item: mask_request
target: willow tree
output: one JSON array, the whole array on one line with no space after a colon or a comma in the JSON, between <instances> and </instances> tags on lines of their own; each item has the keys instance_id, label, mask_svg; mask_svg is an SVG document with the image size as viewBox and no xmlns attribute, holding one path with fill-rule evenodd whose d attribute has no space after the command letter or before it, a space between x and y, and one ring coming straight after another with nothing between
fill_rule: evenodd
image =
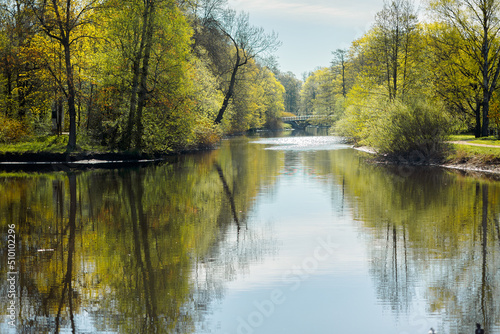
<instances>
[{"instance_id":1,"label":"willow tree","mask_svg":"<svg viewBox=\"0 0 500 334\"><path fill-rule=\"evenodd\" d=\"M431 3L431 7L438 16L442 23L452 28L460 37L460 42L457 46L463 54L467 56L475 68L476 75L472 84L480 88L481 94L481 99L480 104L482 115L477 111L476 125L477 129L481 128L481 131L476 130L476 136L488 136L490 102L494 91L498 86L498 77L500 73L500 46L499 42L500 32L500 1L496 0L466 0L458 1L436 0ZM478 124L482 122L481 126Z\"/></svg>"}]
</instances>

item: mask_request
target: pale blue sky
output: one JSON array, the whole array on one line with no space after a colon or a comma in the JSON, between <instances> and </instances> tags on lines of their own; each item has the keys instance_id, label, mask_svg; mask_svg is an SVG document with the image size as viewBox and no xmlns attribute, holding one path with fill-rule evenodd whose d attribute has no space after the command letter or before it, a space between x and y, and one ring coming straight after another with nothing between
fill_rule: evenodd
<instances>
[{"instance_id":1,"label":"pale blue sky","mask_svg":"<svg viewBox=\"0 0 500 334\"><path fill-rule=\"evenodd\" d=\"M348 48L353 40L362 36L372 25L374 21L375 14L383 8L383 0L248 0L229 0L229 6L239 11L243 10L250 14L250 20L253 25L262 27L269 32L273 30L279 34L279 38L283 44L276 53L280 66L281 71L292 71L301 80L302 73L312 71L318 67L328 66L332 58L331 52L339 48Z\"/></svg>"}]
</instances>

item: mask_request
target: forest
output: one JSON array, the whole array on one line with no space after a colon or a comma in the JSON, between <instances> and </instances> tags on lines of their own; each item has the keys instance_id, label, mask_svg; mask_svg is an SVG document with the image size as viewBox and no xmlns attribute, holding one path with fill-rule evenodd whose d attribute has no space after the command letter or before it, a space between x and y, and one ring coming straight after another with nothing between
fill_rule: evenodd
<instances>
[{"instance_id":1,"label":"forest","mask_svg":"<svg viewBox=\"0 0 500 334\"><path fill-rule=\"evenodd\" d=\"M417 151L426 156L441 155L444 141L450 133L471 132L478 138L500 133L500 104L498 81L500 70L500 1L494 0L431 0L420 10L409 0L387 0L375 17L371 28L347 48L333 51L331 65L304 74L300 80L291 72L282 72L273 54L281 44L277 34L252 25L248 14L231 9L225 0L176 1L172 0L69 0L65 1L7 0L0 7L0 143L13 143L56 134L68 133L67 149L74 152L83 143L92 143L110 150L145 152L170 152L213 147L224 135L242 133L254 129L279 129L283 127L280 118L285 115L323 115L316 123L332 126L332 132L360 144L375 147L381 152L399 154Z\"/></svg>"}]
</instances>

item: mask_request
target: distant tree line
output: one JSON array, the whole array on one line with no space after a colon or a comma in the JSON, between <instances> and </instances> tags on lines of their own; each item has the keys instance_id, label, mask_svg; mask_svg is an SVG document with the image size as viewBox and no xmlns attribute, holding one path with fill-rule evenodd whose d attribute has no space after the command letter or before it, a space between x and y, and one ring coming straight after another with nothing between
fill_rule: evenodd
<instances>
[{"instance_id":1,"label":"distant tree line","mask_svg":"<svg viewBox=\"0 0 500 334\"><path fill-rule=\"evenodd\" d=\"M301 113L325 115L336 122L335 132L354 141L397 153L417 150L426 154L436 153L435 143L441 141L449 131L470 131L477 137L487 136L497 131L500 124L500 103L498 82L500 71L500 0L458 1L432 0L424 11L418 13L411 0L388 0L377 14L373 26L360 38L352 42L349 49L334 51L331 66L318 69L307 76L301 92Z\"/></svg>"}]
</instances>

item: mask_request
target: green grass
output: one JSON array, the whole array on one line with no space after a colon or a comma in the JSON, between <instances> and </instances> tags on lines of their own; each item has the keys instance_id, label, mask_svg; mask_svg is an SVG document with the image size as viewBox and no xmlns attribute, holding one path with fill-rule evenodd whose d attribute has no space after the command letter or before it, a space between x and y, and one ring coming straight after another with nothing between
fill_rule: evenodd
<instances>
[{"instance_id":1,"label":"green grass","mask_svg":"<svg viewBox=\"0 0 500 334\"><path fill-rule=\"evenodd\" d=\"M495 136L477 138L476 139L474 135L452 135L451 137L450 135L450 140L455 141L466 141L472 143L481 144L492 145L496 145L500 146L500 140Z\"/></svg>"},{"instance_id":2,"label":"green grass","mask_svg":"<svg viewBox=\"0 0 500 334\"><path fill-rule=\"evenodd\" d=\"M462 151L475 155L489 155L496 156L500 157L500 145L498 148L492 147L484 147L467 145L457 144L453 144L457 151Z\"/></svg>"},{"instance_id":3,"label":"green grass","mask_svg":"<svg viewBox=\"0 0 500 334\"><path fill-rule=\"evenodd\" d=\"M0 153L12 152L13 153L38 153L42 152L49 153L65 153L67 148L68 135L51 135L49 136L42 136L29 141L5 144L7 143L0 144ZM107 150L103 147L84 143L78 146L78 151L104 152Z\"/></svg>"},{"instance_id":4,"label":"green grass","mask_svg":"<svg viewBox=\"0 0 500 334\"><path fill-rule=\"evenodd\" d=\"M467 145L457 144L452 144L452 149L448 154L445 160L451 163L457 163L462 164L464 163L476 165L496 165L500 164L500 148L488 147L483 147Z\"/></svg>"},{"instance_id":5,"label":"green grass","mask_svg":"<svg viewBox=\"0 0 500 334\"><path fill-rule=\"evenodd\" d=\"M498 165L500 162L500 141L494 136L479 138L477 138L473 135L450 135L450 141L465 141L469 143L491 145L499 146L497 147L485 147L462 144L451 144L452 149L448 155L447 160L451 162L481 164L493 164Z\"/></svg>"},{"instance_id":6,"label":"green grass","mask_svg":"<svg viewBox=\"0 0 500 334\"><path fill-rule=\"evenodd\" d=\"M451 135L450 137L450 141L466 141L475 139L475 136L473 135Z\"/></svg>"}]
</instances>

